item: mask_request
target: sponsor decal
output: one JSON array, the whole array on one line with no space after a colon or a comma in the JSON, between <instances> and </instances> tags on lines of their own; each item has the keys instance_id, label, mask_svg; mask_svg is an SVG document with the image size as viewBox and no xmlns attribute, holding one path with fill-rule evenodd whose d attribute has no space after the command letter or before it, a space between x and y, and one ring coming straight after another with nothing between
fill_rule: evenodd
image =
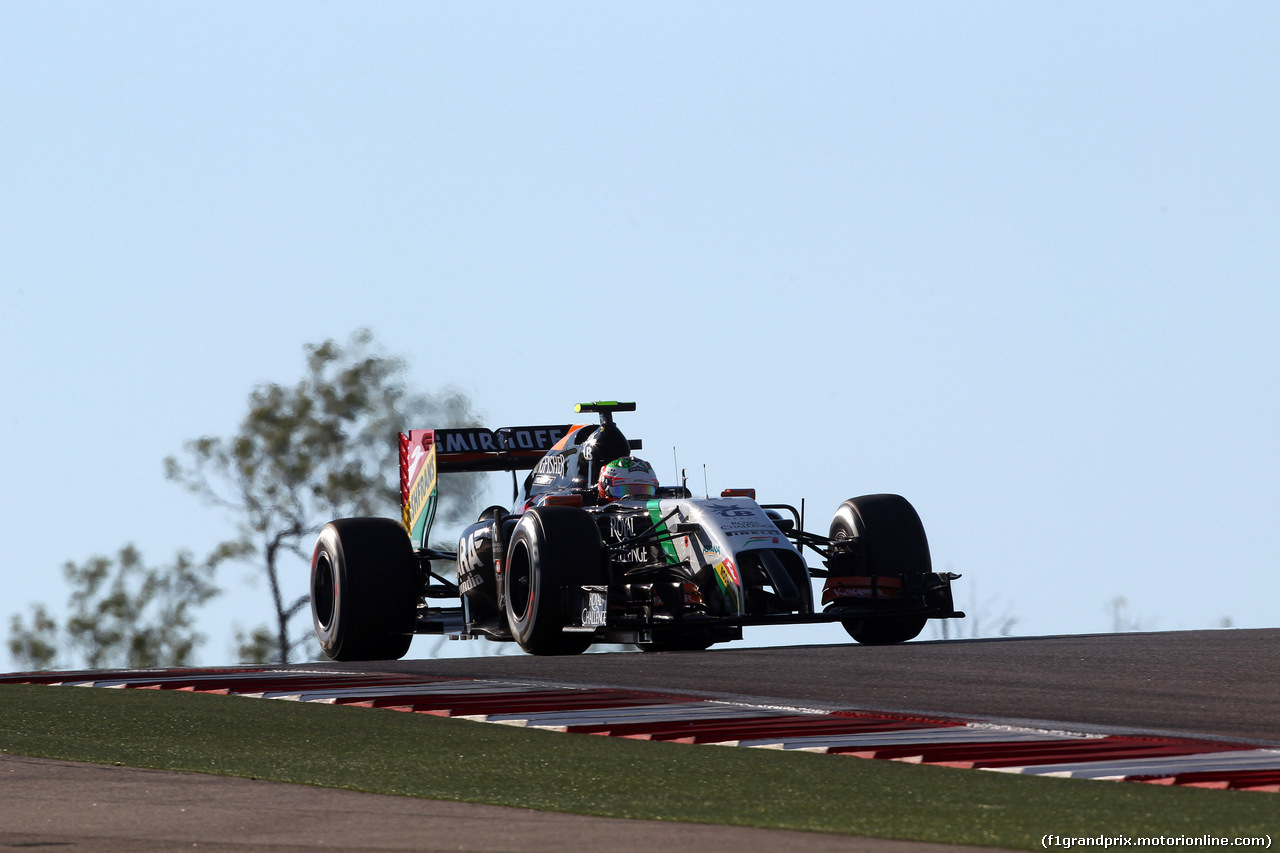
<instances>
[{"instance_id":1,"label":"sponsor decal","mask_svg":"<svg viewBox=\"0 0 1280 853\"><path fill-rule=\"evenodd\" d=\"M825 581L822 597L822 604L829 604L840 600L859 599L898 599L902 597L901 579L892 577L849 576L851 577L830 577Z\"/></svg>"},{"instance_id":2,"label":"sponsor decal","mask_svg":"<svg viewBox=\"0 0 1280 853\"><path fill-rule=\"evenodd\" d=\"M724 518L749 518L757 516L758 512L754 509L740 504L729 504L725 505L709 503L703 506L708 511L714 513Z\"/></svg>"},{"instance_id":3,"label":"sponsor decal","mask_svg":"<svg viewBox=\"0 0 1280 853\"><path fill-rule=\"evenodd\" d=\"M497 440L492 431L482 428L436 430L437 440L440 446L440 452L448 454L471 452L495 452L500 449Z\"/></svg>"},{"instance_id":4,"label":"sponsor decal","mask_svg":"<svg viewBox=\"0 0 1280 853\"><path fill-rule=\"evenodd\" d=\"M565 470L566 462L566 457L562 454L551 454L544 457L534 469L535 474L543 474L558 477L562 476Z\"/></svg>"},{"instance_id":5,"label":"sponsor decal","mask_svg":"<svg viewBox=\"0 0 1280 853\"><path fill-rule=\"evenodd\" d=\"M642 546L638 546L616 555L616 561L625 564L643 564L651 561L649 548Z\"/></svg>"},{"instance_id":6,"label":"sponsor decal","mask_svg":"<svg viewBox=\"0 0 1280 853\"><path fill-rule=\"evenodd\" d=\"M420 522L424 521L421 540L426 541L426 531L430 526L435 507L437 492L437 460L436 445L432 444L414 478L410 490L408 503L409 529L411 534L418 529Z\"/></svg>"},{"instance_id":7,"label":"sponsor decal","mask_svg":"<svg viewBox=\"0 0 1280 853\"><path fill-rule=\"evenodd\" d=\"M485 561L481 555L481 549L482 541L487 544L489 537L487 532L483 527L474 531L467 536L465 547L459 551L459 589L464 595L482 584Z\"/></svg>"},{"instance_id":8,"label":"sponsor decal","mask_svg":"<svg viewBox=\"0 0 1280 853\"><path fill-rule=\"evenodd\" d=\"M581 612L581 624L585 627L601 627L606 625L607 607L607 594L601 591L587 590L587 605Z\"/></svg>"},{"instance_id":9,"label":"sponsor decal","mask_svg":"<svg viewBox=\"0 0 1280 853\"><path fill-rule=\"evenodd\" d=\"M410 482L414 479L425 461L433 445L432 434L428 431L417 441L411 444L408 454L408 468Z\"/></svg>"},{"instance_id":10,"label":"sponsor decal","mask_svg":"<svg viewBox=\"0 0 1280 853\"><path fill-rule=\"evenodd\" d=\"M445 429L435 431L441 453L448 454L509 451L549 451L565 434L567 427L563 426L502 427L496 431L480 427Z\"/></svg>"},{"instance_id":11,"label":"sponsor decal","mask_svg":"<svg viewBox=\"0 0 1280 853\"><path fill-rule=\"evenodd\" d=\"M648 462L634 457L629 456L618 458L609 463L610 466L623 469L633 473L653 473L653 468Z\"/></svg>"},{"instance_id":12,"label":"sponsor decal","mask_svg":"<svg viewBox=\"0 0 1280 853\"><path fill-rule=\"evenodd\" d=\"M614 541L621 541L633 538L649 531L652 525L648 517L637 515L609 515L610 535Z\"/></svg>"},{"instance_id":13,"label":"sponsor decal","mask_svg":"<svg viewBox=\"0 0 1280 853\"><path fill-rule=\"evenodd\" d=\"M715 575L721 591L730 604L731 610L734 614L742 612L742 595L740 578L736 566L730 558L726 558L714 566Z\"/></svg>"},{"instance_id":14,"label":"sponsor decal","mask_svg":"<svg viewBox=\"0 0 1280 853\"><path fill-rule=\"evenodd\" d=\"M533 483L537 485L548 485L564 477L568 466L569 459L573 452L552 452L543 457L538 463L533 472Z\"/></svg>"},{"instance_id":15,"label":"sponsor decal","mask_svg":"<svg viewBox=\"0 0 1280 853\"><path fill-rule=\"evenodd\" d=\"M620 542L628 540L647 532L651 529L651 524L647 516L637 515L610 515L609 520L609 542ZM640 564L652 562L654 558L653 550L648 546L641 545L630 549L617 557L618 562L629 564Z\"/></svg>"},{"instance_id":16,"label":"sponsor decal","mask_svg":"<svg viewBox=\"0 0 1280 853\"><path fill-rule=\"evenodd\" d=\"M545 426L543 427L525 427L505 428L498 430L497 435L504 449L513 450L548 450L557 443L567 430L565 426Z\"/></svg>"}]
</instances>

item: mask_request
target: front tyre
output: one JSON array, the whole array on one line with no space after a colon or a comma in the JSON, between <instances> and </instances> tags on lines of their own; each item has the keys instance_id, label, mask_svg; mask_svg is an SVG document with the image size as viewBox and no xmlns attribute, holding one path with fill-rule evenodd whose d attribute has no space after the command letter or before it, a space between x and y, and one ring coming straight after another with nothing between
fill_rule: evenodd
<instances>
[{"instance_id":1,"label":"front tyre","mask_svg":"<svg viewBox=\"0 0 1280 853\"><path fill-rule=\"evenodd\" d=\"M926 625L927 618L922 616L892 617L874 620L847 620L841 623L845 629L856 642L865 645L890 645L903 643L917 637Z\"/></svg>"},{"instance_id":2,"label":"front tyre","mask_svg":"<svg viewBox=\"0 0 1280 853\"><path fill-rule=\"evenodd\" d=\"M533 509L525 513L517 524L507 549L504 607L511 634L525 652L537 655L569 655L582 653L591 645L592 635L588 633L566 633L562 629L570 623L570 614L565 612L562 590L597 582L602 573L605 557L603 541L595 523L588 513L578 508L552 506Z\"/></svg>"},{"instance_id":3,"label":"front tyre","mask_svg":"<svg viewBox=\"0 0 1280 853\"><path fill-rule=\"evenodd\" d=\"M322 529L313 552L311 576L311 605L315 633L325 657L340 661L400 659L409 650L415 625L419 582L413 550L405 530L398 522L380 518L351 518L332 521Z\"/></svg>"},{"instance_id":4,"label":"front tyre","mask_svg":"<svg viewBox=\"0 0 1280 853\"><path fill-rule=\"evenodd\" d=\"M930 573L932 569L929 547L923 526L913 506L900 495L880 494L852 498L842 503L831 522L829 537L833 539L856 539L860 548L848 558L853 561L848 573L898 577ZM853 639L860 644L877 645L897 644L913 639L921 633L927 621L922 615L847 620L841 623Z\"/></svg>"}]
</instances>

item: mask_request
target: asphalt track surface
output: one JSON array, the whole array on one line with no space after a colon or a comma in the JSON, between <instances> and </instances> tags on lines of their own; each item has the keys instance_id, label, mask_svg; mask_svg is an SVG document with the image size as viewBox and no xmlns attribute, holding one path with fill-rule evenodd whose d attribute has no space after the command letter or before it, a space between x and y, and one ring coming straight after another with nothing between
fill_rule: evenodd
<instances>
[{"instance_id":1,"label":"asphalt track surface","mask_svg":"<svg viewBox=\"0 0 1280 853\"><path fill-rule=\"evenodd\" d=\"M896 647L828 646L713 650L703 653L613 654L563 658L503 657L362 664L310 663L299 668L536 680L669 691L694 696L762 698L811 707L930 712L955 717L1064 722L1079 730L1129 730L1206 735L1280 746L1280 629L1266 629L911 643ZM381 796L236 779L0 756L0 847L51 846L77 851L203 849L278 852L307 849L516 851L522 853L583 848L665 853L677 845L707 853L739 853L743 850L896 853L976 849L803 833L594 818Z\"/></svg>"},{"instance_id":2,"label":"asphalt track surface","mask_svg":"<svg viewBox=\"0 0 1280 853\"><path fill-rule=\"evenodd\" d=\"M922 712L1006 720L1061 721L1091 729L1139 729L1147 732L1206 735L1280 744L1280 628L919 642L883 647L846 645L710 650L706 652L588 655L569 658L537 658L521 655L468 659L404 661L358 665L357 669L451 676L541 679L564 683L665 690L700 696L770 698L819 707ZM308 665L351 671L352 664L326 663Z\"/></svg>"}]
</instances>

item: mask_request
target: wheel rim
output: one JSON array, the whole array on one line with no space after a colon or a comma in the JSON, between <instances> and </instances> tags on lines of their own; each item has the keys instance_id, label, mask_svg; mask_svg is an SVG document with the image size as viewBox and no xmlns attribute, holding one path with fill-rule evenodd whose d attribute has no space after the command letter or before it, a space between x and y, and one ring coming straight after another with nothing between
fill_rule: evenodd
<instances>
[{"instance_id":1,"label":"wheel rim","mask_svg":"<svg viewBox=\"0 0 1280 853\"><path fill-rule=\"evenodd\" d=\"M508 606L515 619L522 622L526 620L531 603L532 593L531 562L527 546L522 540L513 548L507 562L507 596Z\"/></svg>"},{"instance_id":2,"label":"wheel rim","mask_svg":"<svg viewBox=\"0 0 1280 853\"><path fill-rule=\"evenodd\" d=\"M322 553L318 556L312 583L312 602L317 622L323 630L328 630L331 626L334 616L336 597L336 582L331 561L326 554Z\"/></svg>"}]
</instances>

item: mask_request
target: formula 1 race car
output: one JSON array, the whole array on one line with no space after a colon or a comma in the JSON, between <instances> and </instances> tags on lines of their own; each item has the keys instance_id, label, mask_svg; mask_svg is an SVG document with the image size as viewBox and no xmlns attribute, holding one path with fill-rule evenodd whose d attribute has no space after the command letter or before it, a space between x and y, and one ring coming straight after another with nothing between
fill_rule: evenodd
<instances>
[{"instance_id":1,"label":"formula 1 race car","mask_svg":"<svg viewBox=\"0 0 1280 853\"><path fill-rule=\"evenodd\" d=\"M741 639L743 626L839 622L859 644L893 644L916 638L929 619L956 618L950 585L959 575L933 572L926 536L916 511L902 496L883 494L852 498L839 505L826 536L804 531L803 512L784 504L757 504L753 489L724 490L719 498L693 498L686 484L661 487L649 464L631 455L642 443L628 440L613 421L613 413L635 411L635 403L599 402L575 406L576 413L598 413L600 424L417 430L399 436L402 519L350 518L329 522L320 533L312 558L311 599L315 632L325 656L340 661L402 658L416 633L515 642L532 655L579 654L596 642L634 644L644 651L703 650L716 643ZM427 547L442 472L529 471L517 490L513 512L492 506L461 534L456 553ZM822 569L805 564L804 548L821 557ZM432 566L439 561L455 567L452 579Z\"/></svg>"}]
</instances>

